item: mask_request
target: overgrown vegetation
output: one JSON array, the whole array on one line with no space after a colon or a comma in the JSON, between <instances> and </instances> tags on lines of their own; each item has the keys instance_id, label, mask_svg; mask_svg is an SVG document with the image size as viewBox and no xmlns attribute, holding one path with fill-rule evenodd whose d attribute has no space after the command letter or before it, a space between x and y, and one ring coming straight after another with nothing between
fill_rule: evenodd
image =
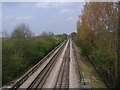
<instances>
[{"instance_id":1,"label":"overgrown vegetation","mask_svg":"<svg viewBox=\"0 0 120 90\"><path fill-rule=\"evenodd\" d=\"M117 45L118 41L117 42L118 38L118 22L118 3L108 2L93 2L91 3L86 3L83 10L82 14L79 17L80 20L78 20L77 25L77 36L75 36L75 33L72 33L73 38L77 45L81 47L82 54L90 58L90 59L97 69L101 74L105 78L106 78L109 83L112 83L108 86L113 87L119 87L117 86L119 79L118 81L118 76L120 76L120 73L118 73L120 66L118 68L118 63L119 63L117 59L118 59L117 56L118 47L120 47L120 46ZM80 43L78 42L76 42L76 38L79 39Z\"/></svg>"},{"instance_id":2,"label":"overgrown vegetation","mask_svg":"<svg viewBox=\"0 0 120 90\"><path fill-rule=\"evenodd\" d=\"M65 34L61 35L53 35L53 33L49 32L51 33L43 32L45 33L40 36L36 37L33 36L33 34L27 25L23 24L21 24L16 27L11 35L12 36L6 39L3 39L2 46L2 59L3 63L2 68L3 77L2 75L3 80L2 80L3 85L10 83L11 81L16 79L23 75L25 72L37 63L46 55L56 46L63 41L66 37L66 35Z\"/></svg>"}]
</instances>

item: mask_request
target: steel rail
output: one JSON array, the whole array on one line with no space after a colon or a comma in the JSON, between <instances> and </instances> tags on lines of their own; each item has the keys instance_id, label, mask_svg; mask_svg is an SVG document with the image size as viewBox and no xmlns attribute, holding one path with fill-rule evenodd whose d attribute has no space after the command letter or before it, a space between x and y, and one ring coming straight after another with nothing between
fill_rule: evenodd
<instances>
[{"instance_id":1,"label":"steel rail","mask_svg":"<svg viewBox=\"0 0 120 90\"><path fill-rule=\"evenodd\" d=\"M56 83L55 84L54 89L58 89L56 88L60 89L63 88L68 89L69 87L69 68L70 54L70 42L69 40L67 48L65 52L65 55L64 55L62 63L60 68L59 73L57 77Z\"/></svg>"},{"instance_id":2,"label":"steel rail","mask_svg":"<svg viewBox=\"0 0 120 90\"><path fill-rule=\"evenodd\" d=\"M29 86L27 89L28 90L30 90L34 88L35 90L39 88L39 89L42 88L45 82L48 77L56 62L58 57L63 49L67 41L61 46L61 47L58 51L52 58L50 61L51 62L48 62L46 66L44 68L35 79Z\"/></svg>"},{"instance_id":3,"label":"steel rail","mask_svg":"<svg viewBox=\"0 0 120 90\"><path fill-rule=\"evenodd\" d=\"M54 53L52 52L56 52L54 51L57 50L59 47L60 49L60 46L64 44L67 40L63 40L65 41L61 43L57 46L49 53L41 60L39 61L41 62L39 62L27 72L13 84L11 86L10 90L16 90L30 77L36 70L37 72L37 70L41 65L43 63L47 60L47 57L48 59L50 55Z\"/></svg>"}]
</instances>

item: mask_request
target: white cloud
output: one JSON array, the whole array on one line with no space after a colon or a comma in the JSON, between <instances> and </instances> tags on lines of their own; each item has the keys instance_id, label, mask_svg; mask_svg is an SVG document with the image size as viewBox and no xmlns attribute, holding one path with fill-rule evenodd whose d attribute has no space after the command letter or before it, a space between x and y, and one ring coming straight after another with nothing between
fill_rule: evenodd
<instances>
[{"instance_id":1,"label":"white cloud","mask_svg":"<svg viewBox=\"0 0 120 90\"><path fill-rule=\"evenodd\" d=\"M34 18L30 16L19 16L15 18L17 19L15 20L28 20Z\"/></svg>"},{"instance_id":2,"label":"white cloud","mask_svg":"<svg viewBox=\"0 0 120 90\"><path fill-rule=\"evenodd\" d=\"M73 16L68 16L70 17L67 17L68 22L69 21L73 19Z\"/></svg>"},{"instance_id":3,"label":"white cloud","mask_svg":"<svg viewBox=\"0 0 120 90\"><path fill-rule=\"evenodd\" d=\"M56 8L66 6L70 6L72 4L70 3L66 3L62 2L58 3L59 2L54 3L48 2L38 2L40 3L36 3L34 6L34 7L39 8Z\"/></svg>"},{"instance_id":4,"label":"white cloud","mask_svg":"<svg viewBox=\"0 0 120 90\"><path fill-rule=\"evenodd\" d=\"M47 3L39 3L35 4L35 7L40 8L48 8L49 7L49 3L45 2Z\"/></svg>"},{"instance_id":5,"label":"white cloud","mask_svg":"<svg viewBox=\"0 0 120 90\"><path fill-rule=\"evenodd\" d=\"M72 10L68 9L64 9L59 12L61 13L67 13L74 12Z\"/></svg>"}]
</instances>

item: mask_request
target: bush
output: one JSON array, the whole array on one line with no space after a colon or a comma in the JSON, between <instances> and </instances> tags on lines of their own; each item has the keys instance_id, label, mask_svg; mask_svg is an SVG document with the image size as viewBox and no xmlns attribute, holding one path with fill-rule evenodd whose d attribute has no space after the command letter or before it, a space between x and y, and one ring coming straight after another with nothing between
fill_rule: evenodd
<instances>
[{"instance_id":1,"label":"bush","mask_svg":"<svg viewBox=\"0 0 120 90\"><path fill-rule=\"evenodd\" d=\"M3 51L2 55L3 63L3 73L2 71L3 76L3 80L2 84L4 85L10 83L11 81L16 79L23 75L23 74L37 63L46 55L56 46L66 38L66 36L64 35L58 35L56 36L48 36L31 38L15 39L11 39L11 38L3 40L3 46L2 51Z\"/></svg>"},{"instance_id":2,"label":"bush","mask_svg":"<svg viewBox=\"0 0 120 90\"><path fill-rule=\"evenodd\" d=\"M81 49L82 55L87 56L89 55L92 49L90 46L86 45L81 45Z\"/></svg>"}]
</instances>

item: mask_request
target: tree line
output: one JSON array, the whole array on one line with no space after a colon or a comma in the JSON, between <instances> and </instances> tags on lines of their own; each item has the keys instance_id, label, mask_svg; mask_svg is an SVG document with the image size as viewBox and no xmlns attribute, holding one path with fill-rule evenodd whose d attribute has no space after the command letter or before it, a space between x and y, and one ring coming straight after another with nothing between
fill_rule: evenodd
<instances>
[{"instance_id":1,"label":"tree line","mask_svg":"<svg viewBox=\"0 0 120 90\"><path fill-rule=\"evenodd\" d=\"M66 34L56 35L55 35L51 32L44 32L39 36L34 36L34 34L30 29L28 25L24 24L20 24L16 26L13 31L9 37L4 37L4 39L2 41L2 74L2 85L9 84L20 77L27 71L31 68L37 63L46 55L56 46L60 43L65 39L66 39L67 35ZM8 35L7 33L6 35Z\"/></svg>"},{"instance_id":2,"label":"tree line","mask_svg":"<svg viewBox=\"0 0 120 90\"><path fill-rule=\"evenodd\" d=\"M81 15L79 15L79 19L77 22L77 33L72 33L72 36L77 45L81 47L82 54L88 57L93 64L94 64L96 68L99 72L108 86L109 87L119 87L119 83L120 79L119 78L120 74L119 70L120 68L119 63L120 63L119 59L120 53L118 55L119 48L118 48L120 44L119 45L118 37L120 34L118 33L119 25L119 19L120 21L119 12L119 7L118 9L119 3L117 2L87 2L84 6L83 10Z\"/></svg>"}]
</instances>

